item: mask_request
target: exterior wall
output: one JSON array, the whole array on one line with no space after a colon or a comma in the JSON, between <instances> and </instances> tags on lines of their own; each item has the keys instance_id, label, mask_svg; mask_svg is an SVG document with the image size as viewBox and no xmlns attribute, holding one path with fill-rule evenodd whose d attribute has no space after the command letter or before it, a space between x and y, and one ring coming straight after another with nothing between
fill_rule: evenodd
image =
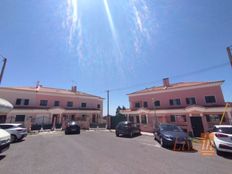
<instances>
[{"instance_id":1,"label":"exterior wall","mask_svg":"<svg viewBox=\"0 0 232 174\"><path fill-rule=\"evenodd\" d=\"M94 99L83 98L79 97L78 96L74 98L75 97L69 97L57 96L53 96L41 94L36 94L36 100L35 104L37 107L41 107L40 104L40 100L48 100L48 106L45 106L49 108L54 107L54 103L55 101L59 101L60 102L60 106L59 107L65 108L69 108L71 107L67 107L67 102L73 102L73 107L70 108L82 108L81 105L81 103L87 103L86 109L87 108L94 109L98 109L97 106L99 103L101 107L100 109L102 109L102 104L104 103L100 100Z\"/></svg>"},{"instance_id":2,"label":"exterior wall","mask_svg":"<svg viewBox=\"0 0 232 174\"><path fill-rule=\"evenodd\" d=\"M136 96L129 96L130 108L133 109L131 110L136 109L135 106L136 101L142 103L139 105L143 106L143 102L147 100L148 105L148 109L150 109L154 108L154 100L159 100L160 102L160 107L156 107L161 109L166 108L186 107L187 107L186 98L189 97L195 97L196 103L196 105L205 106L224 105L225 105L225 103L221 88L220 86L215 86L211 87L208 87L192 89L177 91L167 92L169 91L155 94L143 94ZM216 104L207 104L205 101L205 96L215 96L216 100ZM177 106L170 106L169 101L171 99L178 99L176 98L180 98L181 102L181 105Z\"/></svg>"},{"instance_id":3,"label":"exterior wall","mask_svg":"<svg viewBox=\"0 0 232 174\"><path fill-rule=\"evenodd\" d=\"M64 128L67 122L72 119L76 121L80 124L81 128L88 129L93 120L97 121L95 122L102 120L103 110L103 99L93 97L77 96L71 95L73 96L67 95L67 96L56 94L46 94L38 92L25 91L21 90L12 90L0 88L0 96L13 104L14 108L12 111L7 114L7 118L6 122L15 122L16 115L25 115L25 119L22 123L30 130L32 125L48 125L48 124L54 128L57 128L57 124L63 128ZM24 99L29 99L29 105L16 105L17 98ZM40 106L40 100L48 100L48 106ZM67 102L69 101L73 102L73 107L67 107ZM54 102L59 100L59 106L54 108ZM85 103L88 105L84 108L81 108L81 103ZM98 108L98 104L100 104L100 108Z\"/></svg>"},{"instance_id":4,"label":"exterior wall","mask_svg":"<svg viewBox=\"0 0 232 174\"><path fill-rule=\"evenodd\" d=\"M29 105L30 106L35 106L36 104L36 97L35 93L31 92L20 91L4 90L6 89L2 90L0 87L0 97L7 100L15 107L16 101L17 98L28 99L30 100ZM27 106L21 105L20 107L29 107Z\"/></svg>"},{"instance_id":5,"label":"exterior wall","mask_svg":"<svg viewBox=\"0 0 232 174\"><path fill-rule=\"evenodd\" d=\"M127 115L127 118L137 113L141 116L142 114L148 116L148 123L144 125L140 122L140 127L142 131L153 132L156 123L168 123L177 125L181 127L188 133L193 135L194 130L199 130L192 127L192 120L197 119L202 123L202 132L206 132L215 125L220 124L220 120L214 120L210 121L208 115L223 115L225 108L226 103L225 103L222 91L220 85L214 86L209 85L200 87L199 86L186 88L172 89L166 88L168 89L160 91L155 92L153 91L145 93L135 93L129 95L130 109L126 111L120 112ZM221 124L230 124L232 121L231 117L232 107L230 106L226 112L225 117L225 121ZM215 96L216 102L208 104L205 100L205 96ZM189 98L194 96L196 103L195 105L188 105L185 98ZM180 99L181 105L170 105L170 99ZM154 106L154 101L158 100L160 101L160 106ZM135 103L139 102L141 107L137 108L135 107ZM171 120L171 115L175 115L175 121ZM144 107L144 102L147 102L147 108ZM197 126L201 123L197 122Z\"/></svg>"},{"instance_id":6,"label":"exterior wall","mask_svg":"<svg viewBox=\"0 0 232 174\"><path fill-rule=\"evenodd\" d=\"M189 133L193 132L192 126L191 123L191 117L200 117L202 122L203 127L203 131L206 132L215 125L216 125L220 124L220 121L210 121L208 122L206 118L206 115L210 114L213 115L220 115L224 114L220 112L210 113L203 113L197 112L177 114L172 113L162 114L152 114L144 112L145 113L139 114L127 114L127 118L128 122L130 119L128 118L133 117L134 117L134 122L139 124L140 126L141 131L149 132L153 132L154 131L155 123L166 123L173 124L179 126L184 130ZM186 116L186 119L187 120L175 118L177 119L173 122L171 122L170 116L172 115L182 115ZM147 124L143 124L141 121L141 117L142 115L146 115L147 117ZM229 119L228 114L225 114L225 120L222 124L229 124ZM136 120L136 116L138 116L140 117L140 121L138 123Z\"/></svg>"},{"instance_id":7,"label":"exterior wall","mask_svg":"<svg viewBox=\"0 0 232 174\"><path fill-rule=\"evenodd\" d=\"M195 111L193 112L188 112L179 114L177 113L169 112L171 113L161 114L153 114L149 113L149 109L147 112L144 112L140 114L127 114L127 118L128 122L130 120L129 117L132 116L134 117L134 122L140 124L140 127L141 131L149 132L153 132L156 122L159 123L167 123L176 125L181 127L182 129L190 134L193 134L193 129L191 123L191 117L200 117L202 122L203 128L203 132L207 132L208 131L215 125L216 125L220 124L220 120L212 121L207 121L206 116L207 115L223 115L223 112L203 112L205 113ZM182 117L177 117L175 121L173 122L172 122L170 117L171 115L184 116L185 116L186 120L182 119L180 118ZM142 124L141 121L141 116L143 115L147 115L148 122L146 123L148 124ZM229 115L227 112L225 115L225 121L222 122L222 124L229 124ZM136 122L136 116L139 115L140 117L140 123Z\"/></svg>"}]
</instances>

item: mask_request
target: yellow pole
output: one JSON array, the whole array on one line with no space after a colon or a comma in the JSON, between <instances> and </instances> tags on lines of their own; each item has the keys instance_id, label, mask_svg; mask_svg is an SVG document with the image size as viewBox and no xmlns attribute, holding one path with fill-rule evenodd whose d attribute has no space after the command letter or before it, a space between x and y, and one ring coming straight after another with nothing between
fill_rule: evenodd
<instances>
[{"instance_id":1,"label":"yellow pole","mask_svg":"<svg viewBox=\"0 0 232 174\"><path fill-rule=\"evenodd\" d=\"M222 116L220 121L220 125L221 125L225 116L226 111L229 105L229 103L226 103L225 109Z\"/></svg>"}]
</instances>

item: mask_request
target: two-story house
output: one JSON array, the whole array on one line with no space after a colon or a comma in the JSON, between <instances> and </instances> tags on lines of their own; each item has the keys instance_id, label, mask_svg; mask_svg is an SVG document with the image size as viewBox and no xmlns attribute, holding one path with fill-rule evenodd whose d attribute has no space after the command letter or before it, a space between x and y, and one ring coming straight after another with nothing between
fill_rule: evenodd
<instances>
[{"instance_id":1,"label":"two-story house","mask_svg":"<svg viewBox=\"0 0 232 174\"><path fill-rule=\"evenodd\" d=\"M23 123L29 129L39 125L44 127L53 129L58 128L65 128L67 121L72 120L78 121L81 127L88 129L91 123L98 123L102 118L103 98L89 94L78 91L76 86L74 86L69 90L46 87L39 85L35 87L0 87L0 97L8 101L12 104L14 108L9 113L4 115L0 115L0 122L16 122Z\"/></svg>"},{"instance_id":2,"label":"two-story house","mask_svg":"<svg viewBox=\"0 0 232 174\"><path fill-rule=\"evenodd\" d=\"M165 78L163 81L163 86L147 88L143 90L128 94L129 97L130 107L129 109L120 111L123 114L128 118L126 119L136 123L139 123L142 131L152 132L156 124L163 123L168 123L175 124L182 127L185 131L195 136L200 136L200 134L209 130L214 124L219 124L223 114L225 111L225 116L223 120L223 124L227 124L231 123L231 117L232 107L225 108L226 103L225 103L222 91L221 86L224 81L202 82L185 82L170 84L169 79Z\"/></svg>"}]
</instances>

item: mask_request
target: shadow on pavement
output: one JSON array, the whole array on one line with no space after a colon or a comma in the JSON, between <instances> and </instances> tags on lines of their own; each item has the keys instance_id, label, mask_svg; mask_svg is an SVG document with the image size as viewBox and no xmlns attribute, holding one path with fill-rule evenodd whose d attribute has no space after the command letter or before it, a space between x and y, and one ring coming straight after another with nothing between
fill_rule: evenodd
<instances>
[{"instance_id":1,"label":"shadow on pavement","mask_svg":"<svg viewBox=\"0 0 232 174\"><path fill-rule=\"evenodd\" d=\"M25 139L23 139L16 141L11 143L11 144L15 144L20 143L25 141Z\"/></svg>"},{"instance_id":2,"label":"shadow on pavement","mask_svg":"<svg viewBox=\"0 0 232 174\"><path fill-rule=\"evenodd\" d=\"M199 151L193 148L190 150L186 149L182 149L179 147L178 146L175 150L173 147L168 147L164 148L174 152L187 153L196 153Z\"/></svg>"},{"instance_id":3,"label":"shadow on pavement","mask_svg":"<svg viewBox=\"0 0 232 174\"><path fill-rule=\"evenodd\" d=\"M131 137L127 135L128 136L124 135L120 135L119 138L135 138L143 135L141 134L138 134L134 135Z\"/></svg>"},{"instance_id":4,"label":"shadow on pavement","mask_svg":"<svg viewBox=\"0 0 232 174\"><path fill-rule=\"evenodd\" d=\"M4 159L6 156L7 155L0 155L0 160Z\"/></svg>"}]
</instances>

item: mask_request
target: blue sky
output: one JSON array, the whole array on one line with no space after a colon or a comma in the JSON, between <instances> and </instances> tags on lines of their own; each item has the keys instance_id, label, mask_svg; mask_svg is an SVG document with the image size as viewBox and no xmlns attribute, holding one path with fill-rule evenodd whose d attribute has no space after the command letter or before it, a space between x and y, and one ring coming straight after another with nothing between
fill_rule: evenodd
<instances>
[{"instance_id":1,"label":"blue sky","mask_svg":"<svg viewBox=\"0 0 232 174\"><path fill-rule=\"evenodd\" d=\"M80 91L88 92L106 98L106 90L110 88L110 114L114 114L117 106L122 105L128 107L128 98L126 94L148 87L162 85L162 78L169 77L171 82L194 81L226 80L222 87L226 101L232 101L232 81L231 70L225 47L232 45L232 0L226 0L196 0L192 1L180 0L161 1L155 0L70 0L29 0L25 1L17 0L12 1L6 0L0 0L0 53L9 59L1 86L34 86L38 80L45 86L69 89L72 85L76 85ZM203 72L185 74L223 63L228 64ZM103 110L106 115L106 103Z\"/></svg>"}]
</instances>

